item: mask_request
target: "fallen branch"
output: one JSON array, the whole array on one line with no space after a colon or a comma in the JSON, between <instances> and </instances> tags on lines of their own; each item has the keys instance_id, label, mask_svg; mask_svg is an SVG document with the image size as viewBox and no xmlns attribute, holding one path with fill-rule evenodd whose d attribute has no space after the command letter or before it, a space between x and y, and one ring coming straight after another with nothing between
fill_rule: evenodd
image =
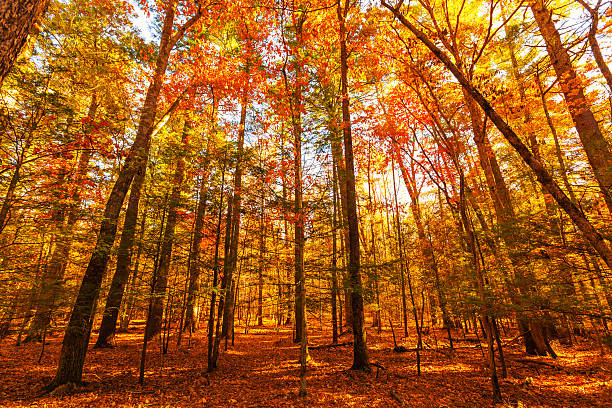
<instances>
[{"instance_id":1,"label":"fallen branch","mask_svg":"<svg viewBox=\"0 0 612 408\"><path fill-rule=\"evenodd\" d=\"M318 345L312 346L308 346L309 350L315 350L331 348L344 346L351 345L354 343L350 341L348 342L329 344Z\"/></svg>"}]
</instances>

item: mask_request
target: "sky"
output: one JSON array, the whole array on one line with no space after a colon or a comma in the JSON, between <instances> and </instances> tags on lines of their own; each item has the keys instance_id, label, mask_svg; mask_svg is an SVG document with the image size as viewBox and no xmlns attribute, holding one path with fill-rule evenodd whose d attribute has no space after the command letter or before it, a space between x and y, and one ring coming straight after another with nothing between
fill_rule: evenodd
<instances>
[{"instance_id":1,"label":"sky","mask_svg":"<svg viewBox=\"0 0 612 408\"><path fill-rule=\"evenodd\" d=\"M152 41L153 37L150 29L149 28L149 23L152 19L152 17L147 17L145 13L136 0L129 0L134 9L136 16L131 19L133 24L138 30L142 38L148 43Z\"/></svg>"}]
</instances>

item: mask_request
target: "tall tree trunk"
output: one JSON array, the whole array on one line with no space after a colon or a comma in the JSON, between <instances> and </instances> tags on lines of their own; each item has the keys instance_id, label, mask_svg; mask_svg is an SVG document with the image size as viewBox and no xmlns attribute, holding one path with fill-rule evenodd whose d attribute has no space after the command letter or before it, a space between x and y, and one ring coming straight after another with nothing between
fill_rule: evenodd
<instances>
[{"instance_id":1,"label":"tall tree trunk","mask_svg":"<svg viewBox=\"0 0 612 408\"><path fill-rule=\"evenodd\" d=\"M118 317L130 271L135 234L138 216L141 193L146 177L147 162L143 161L132 182L128 204L125 214L124 223L119 245L115 270L107 297L105 307L97 341L94 347L98 348L111 347L110 342L115 334ZM153 130L150 139L160 130L178 107L186 91L177 97L163 117L158 121Z\"/></svg>"},{"instance_id":2,"label":"tall tree trunk","mask_svg":"<svg viewBox=\"0 0 612 408\"><path fill-rule=\"evenodd\" d=\"M306 293L304 265L305 223L305 218L303 210L302 171L302 125L301 120L302 98L302 86L300 82L303 80L300 66L301 62L300 54L302 45L302 30L307 14L303 12L298 15L293 14L293 27L297 42L293 64L293 68L295 79L293 86L289 85L286 68L283 66L283 72L285 87L288 97L294 141L294 206L293 210L294 226L294 271L295 293L295 332L293 341L300 344L306 335Z\"/></svg>"},{"instance_id":3,"label":"tall tree trunk","mask_svg":"<svg viewBox=\"0 0 612 408\"><path fill-rule=\"evenodd\" d=\"M350 369L369 371L370 367L364 325L363 293L362 288L360 265L360 258L359 229L357 213L356 185L353 152L348 86L348 57L346 19L350 5L349 0L345 0L343 7L340 0L337 6L337 13L339 24L342 111L342 126L344 145L346 176L346 195L348 230L349 263L348 267L350 286L354 345L353 346L353 363Z\"/></svg>"},{"instance_id":4,"label":"tall tree trunk","mask_svg":"<svg viewBox=\"0 0 612 408\"><path fill-rule=\"evenodd\" d=\"M399 208L397 194L397 188L395 176L395 164L394 157L392 154L392 174L393 184L394 202L396 233L397 252L400 265L400 277L402 313L402 320L404 332L404 337L408 337L408 320L407 301L405 279L405 266L407 263L404 259L404 249L401 225L401 221L399 213Z\"/></svg>"},{"instance_id":5,"label":"tall tree trunk","mask_svg":"<svg viewBox=\"0 0 612 408\"><path fill-rule=\"evenodd\" d=\"M370 255L371 259L370 261L373 265L374 290L376 301L376 308L373 326L378 328L380 333L382 323L381 318L380 296L379 285L379 275L377 263L376 242L376 237L374 225L374 217L377 211L374 211L371 174L371 143L369 140L368 145L368 159L367 172L368 194L368 206L370 234Z\"/></svg>"},{"instance_id":6,"label":"tall tree trunk","mask_svg":"<svg viewBox=\"0 0 612 408\"><path fill-rule=\"evenodd\" d=\"M189 26L196 22L192 18L172 36L172 31L175 13L176 0L171 0L167 7L161 37L155 72L151 83L147 91L136 136L125 162L116 180L106 205L97 240L79 290L64 337L56 375L47 388L52 389L69 382L80 383L94 315L94 309L116 234L118 219L125 197L135 175L142 163L147 161L151 135L159 97L170 53L174 45Z\"/></svg>"},{"instance_id":7,"label":"tall tree trunk","mask_svg":"<svg viewBox=\"0 0 612 408\"><path fill-rule=\"evenodd\" d=\"M143 248L145 228L147 216L146 210L141 217L140 225L140 229L137 248L136 251L134 267L132 269L131 279L129 284L128 297L125 302L124 313L121 315L119 327L119 331L127 331L129 324L132 319L136 301L136 294L137 280L142 277L139 275L140 257Z\"/></svg>"},{"instance_id":8,"label":"tall tree trunk","mask_svg":"<svg viewBox=\"0 0 612 408\"><path fill-rule=\"evenodd\" d=\"M265 193L266 185L262 186L261 199L260 221L259 232L259 251L258 274L258 310L257 314L259 326L263 326L263 299L264 277L264 270L266 267L266 261L265 257L266 251L266 233L265 210Z\"/></svg>"},{"instance_id":9,"label":"tall tree trunk","mask_svg":"<svg viewBox=\"0 0 612 408\"><path fill-rule=\"evenodd\" d=\"M440 286L440 276L438 268L434 258L433 246L426 235L421 213L419 199L419 192L417 189L413 168L412 174L408 172L401 156L398 159L399 167L411 200L410 206L417 229L417 236L419 240L419 245L424 259L428 267L433 273L439 304L442 310L443 316L443 323L445 327L452 327L452 322L450 319L446 306L445 296Z\"/></svg>"},{"instance_id":10,"label":"tall tree trunk","mask_svg":"<svg viewBox=\"0 0 612 408\"><path fill-rule=\"evenodd\" d=\"M215 142L217 114L219 100L214 93L214 88L210 87L213 100L212 107L209 139L207 143L207 149L206 156L200 170L202 177L199 190L199 201L197 206L193 237L190 250L188 264L188 271L189 283L186 304L186 309L185 320L183 330L189 329L193 332L196 328L196 324L194 309L199 292L200 264L200 247L203 239L204 219L207 204L206 193L208 186L206 180L208 176L208 167L210 164L210 156Z\"/></svg>"},{"instance_id":11,"label":"tall tree trunk","mask_svg":"<svg viewBox=\"0 0 612 408\"><path fill-rule=\"evenodd\" d=\"M494 351L494 336L489 309L489 300L487 294L484 275L479 261L475 238L471 222L468 218L466 210L464 188L465 183L463 177L460 179L460 211L463 228L466 235L469 251L471 256L469 258L476 276L477 288L481 303L480 310L480 315L483 327L485 331L487 344L487 359L493 395L493 401L497 403L502 401L501 393L498 379L496 369Z\"/></svg>"},{"instance_id":12,"label":"tall tree trunk","mask_svg":"<svg viewBox=\"0 0 612 408\"><path fill-rule=\"evenodd\" d=\"M221 237L221 227L223 215L223 201L225 185L225 178L227 159L227 150L223 161L221 177L221 186L219 192L220 197L218 210L216 231L213 264L213 272L211 296L209 311L209 318L207 328L207 371L210 372L216 367L216 361L213 357L213 349L215 329L215 308L217 292L219 263L219 253Z\"/></svg>"},{"instance_id":13,"label":"tall tree trunk","mask_svg":"<svg viewBox=\"0 0 612 408\"><path fill-rule=\"evenodd\" d=\"M137 225L139 204L142 188L146 175L146 163L142 163L144 164L138 171L134 177L132 184L127 208L125 214L123 228L118 250L116 265L116 269L112 279L105 306L97 340L94 348L100 348L111 347L111 341L115 334L117 321L126 283L129 277L133 244Z\"/></svg>"},{"instance_id":14,"label":"tall tree trunk","mask_svg":"<svg viewBox=\"0 0 612 408\"><path fill-rule=\"evenodd\" d=\"M335 345L338 341L338 309L337 305L338 293L338 279L337 272L338 268L337 257L337 234L338 224L337 220L338 214L338 200L337 177L336 167L332 163L332 170L333 174L332 183L332 197L333 203L332 226L332 249L331 276L332 280L331 301L332 325L332 341Z\"/></svg>"},{"instance_id":15,"label":"tall tree trunk","mask_svg":"<svg viewBox=\"0 0 612 408\"><path fill-rule=\"evenodd\" d=\"M0 40L0 88L4 79L15 62L21 50L25 44L28 36L34 29L44 11L45 11L50 0L21 0L17 1L4 1L0 6Z\"/></svg>"}]
</instances>

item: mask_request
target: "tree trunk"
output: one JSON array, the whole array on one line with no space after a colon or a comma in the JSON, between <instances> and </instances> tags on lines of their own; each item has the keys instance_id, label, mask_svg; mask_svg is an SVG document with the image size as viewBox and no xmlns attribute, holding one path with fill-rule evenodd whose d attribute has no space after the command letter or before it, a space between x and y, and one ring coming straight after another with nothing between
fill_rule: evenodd
<instances>
[{"instance_id":1,"label":"tree trunk","mask_svg":"<svg viewBox=\"0 0 612 408\"><path fill-rule=\"evenodd\" d=\"M227 154L223 161L221 177L220 198L217 219L213 265L213 270L212 287L209 314L209 318L207 328L207 338L208 342L207 347L207 371L210 372L216 367L216 361L213 357L213 348L215 328L215 308L217 292L219 261L219 252L221 236L221 227L223 215L223 201L225 185L225 177L227 158Z\"/></svg>"},{"instance_id":2,"label":"tree trunk","mask_svg":"<svg viewBox=\"0 0 612 408\"><path fill-rule=\"evenodd\" d=\"M377 327L380 333L382 323L381 318L380 296L379 285L379 275L377 263L376 242L376 237L374 225L374 217L376 213L374 209L372 193L371 166L371 157L372 153L371 148L371 144L369 141L368 146L368 159L367 172L368 194L368 206L370 234L370 255L371 259L370 261L373 265L374 291L376 302L376 307L373 325L373 327Z\"/></svg>"},{"instance_id":3,"label":"tree trunk","mask_svg":"<svg viewBox=\"0 0 612 408\"><path fill-rule=\"evenodd\" d=\"M364 327L363 295L360 266L359 229L357 211L356 186L351 129L351 124L348 88L348 61L347 38L346 19L349 9L349 1L345 0L344 8L339 0L337 7L337 12L339 23L342 111L342 126L344 145L346 176L346 195L348 230L349 263L348 268L350 285L354 344L353 351L353 363L350 369L369 371L370 367Z\"/></svg>"},{"instance_id":4,"label":"tree trunk","mask_svg":"<svg viewBox=\"0 0 612 408\"><path fill-rule=\"evenodd\" d=\"M260 223L259 234L260 232L259 241L259 254L258 277L258 325L263 327L263 298L264 276L264 271L266 263L265 257L266 249L266 233L265 210L265 193L266 185L262 186L261 201Z\"/></svg>"},{"instance_id":5,"label":"tree trunk","mask_svg":"<svg viewBox=\"0 0 612 408\"><path fill-rule=\"evenodd\" d=\"M200 247L203 239L204 219L207 204L206 195L207 186L206 179L208 176L208 167L210 163L210 155L213 147L216 131L217 110L219 101L214 92L214 88L210 87L213 100L212 105L211 122L211 126L206 155L204 162L200 169L202 177L199 192L199 201L197 206L193 237L190 250L188 264L189 272L188 270L189 283L186 304L186 309L185 320L183 330L189 328L192 332L196 330L194 307L199 294L200 262Z\"/></svg>"},{"instance_id":6,"label":"tree trunk","mask_svg":"<svg viewBox=\"0 0 612 408\"><path fill-rule=\"evenodd\" d=\"M28 36L34 29L44 11L45 11L50 0L21 0L17 1L4 1L0 6L0 40L0 88L4 79L15 62L21 50L25 44Z\"/></svg>"},{"instance_id":7,"label":"tree trunk","mask_svg":"<svg viewBox=\"0 0 612 408\"><path fill-rule=\"evenodd\" d=\"M515 283L518 291L510 287L510 292L514 303L520 307L525 305L521 298L532 295L537 286L535 277L524 261L524 255L520 249L521 235L523 231L516 217L513 205L511 201L509 191L504 179L497 159L486 134L480 111L474 99L464 89L464 99L468 108L473 128L474 138L477 148L481 166L485 174L486 181L490 196L493 201L501 236L508 250L508 254L515 271ZM530 355L546 355L547 351L544 342L538 342L533 333L539 330L538 323L527 317L524 311L519 311L518 320L518 327L523 336L526 353Z\"/></svg>"},{"instance_id":8,"label":"tree trunk","mask_svg":"<svg viewBox=\"0 0 612 408\"><path fill-rule=\"evenodd\" d=\"M332 279L331 302L332 324L332 341L334 345L338 342L338 310L337 301L338 297L337 254L337 234L338 224L337 220L338 206L338 200L337 177L336 167L332 165L332 170L333 174L332 185L333 214L332 215L332 258L331 269Z\"/></svg>"},{"instance_id":9,"label":"tree trunk","mask_svg":"<svg viewBox=\"0 0 612 408\"><path fill-rule=\"evenodd\" d=\"M148 89L141 115L136 137L111 192L106 205L97 240L79 290L64 337L56 375L47 388L53 389L60 385L68 383L80 383L93 320L94 309L116 234L118 220L125 196L135 175L142 163L147 161L150 137L157 108L158 99L171 50L176 41L178 32L171 38L175 12L176 0L172 0L169 4L165 15L155 73Z\"/></svg>"},{"instance_id":10,"label":"tree trunk","mask_svg":"<svg viewBox=\"0 0 612 408\"><path fill-rule=\"evenodd\" d=\"M238 133L237 153L236 166L234 174L233 193L231 198L228 202L225 239L225 253L223 269L223 276L221 284L217 316L217 327L212 356L209 366L209 369L216 367L219 351L219 347L221 340L228 337L231 322L230 317L232 306L231 297L232 299L231 286L234 272L237 265L240 222L241 214L242 184L242 180L244 153L244 141L247 109L248 107L248 89L245 85L241 101L241 112ZM218 328L221 320L222 321L220 334Z\"/></svg>"},{"instance_id":11,"label":"tree trunk","mask_svg":"<svg viewBox=\"0 0 612 408\"><path fill-rule=\"evenodd\" d=\"M144 164L135 175L132 183L131 190L125 215L123 229L119 245L116 264L116 269L112 279L105 306L97 340L94 348L98 348L111 347L111 341L114 336L119 312L124 293L124 289L129 276L130 270L132 251L138 217L138 210L142 187L146 176L146 163L142 163Z\"/></svg>"}]
</instances>

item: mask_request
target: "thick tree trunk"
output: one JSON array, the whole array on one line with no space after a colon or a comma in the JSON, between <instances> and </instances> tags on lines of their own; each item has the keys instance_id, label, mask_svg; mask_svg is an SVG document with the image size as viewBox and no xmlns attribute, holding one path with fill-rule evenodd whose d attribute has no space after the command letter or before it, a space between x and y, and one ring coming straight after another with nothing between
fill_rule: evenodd
<instances>
[{"instance_id":1,"label":"thick tree trunk","mask_svg":"<svg viewBox=\"0 0 612 408\"><path fill-rule=\"evenodd\" d=\"M0 4L0 88L4 79L15 62L21 50L25 44L28 36L34 29L44 11L45 11L50 0L21 0L15 1L10 0L4 1Z\"/></svg>"},{"instance_id":2,"label":"thick tree trunk","mask_svg":"<svg viewBox=\"0 0 612 408\"><path fill-rule=\"evenodd\" d=\"M146 95L136 136L127 158L116 180L107 202L100 227L98 238L80 287L64 337L57 372L47 389L53 389L60 385L71 382L80 383L94 315L94 309L116 234L119 215L125 198L135 174L148 157L149 141L157 108L158 99L171 50L177 39L178 32L171 38L175 12L176 0L168 5L163 26L155 73Z\"/></svg>"},{"instance_id":3,"label":"thick tree trunk","mask_svg":"<svg viewBox=\"0 0 612 408\"><path fill-rule=\"evenodd\" d=\"M144 164L138 171L133 180L127 208L125 214L123 229L119 245L116 264L116 269L112 279L103 314L102 322L100 326L98 338L94 347L99 348L110 347L112 339L115 333L117 321L126 283L129 277L133 244L136 230L140 197L146 174L146 163L142 163Z\"/></svg>"},{"instance_id":4,"label":"thick tree trunk","mask_svg":"<svg viewBox=\"0 0 612 408\"><path fill-rule=\"evenodd\" d=\"M115 333L119 313L123 300L125 289L129 276L132 258L132 251L136 229L141 192L146 176L147 162L143 162L134 177L131 188L124 220L123 228L118 250L115 273L112 278L111 285L107 298L98 337L95 348L111 347L110 342ZM159 131L179 106L183 98L184 92L174 102L161 120L159 120L154 129L151 138Z\"/></svg>"}]
</instances>

